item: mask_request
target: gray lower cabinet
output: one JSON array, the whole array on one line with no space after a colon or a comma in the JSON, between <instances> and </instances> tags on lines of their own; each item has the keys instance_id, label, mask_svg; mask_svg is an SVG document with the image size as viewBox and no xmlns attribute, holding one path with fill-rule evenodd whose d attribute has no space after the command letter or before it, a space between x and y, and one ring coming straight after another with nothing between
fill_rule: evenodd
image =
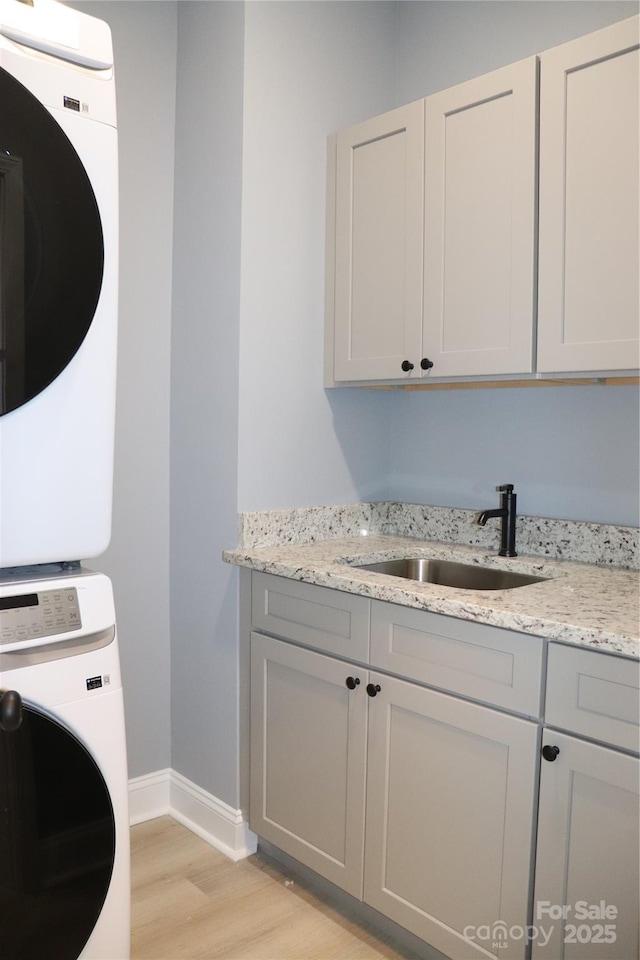
<instances>
[{"instance_id":1,"label":"gray lower cabinet","mask_svg":"<svg viewBox=\"0 0 640 960\"><path fill-rule=\"evenodd\" d=\"M516 713L537 718L541 716L541 697L544 660L544 645L542 639L512 631L374 600L372 604L371 621L370 664L381 670Z\"/></svg>"},{"instance_id":2,"label":"gray lower cabinet","mask_svg":"<svg viewBox=\"0 0 640 960\"><path fill-rule=\"evenodd\" d=\"M525 958L526 948L523 939L512 939L507 945L494 943L490 934L498 920L525 929L528 914L538 732L537 724L398 679L372 672L370 682L381 689L370 699L367 789L364 900L453 959L492 956Z\"/></svg>"},{"instance_id":3,"label":"gray lower cabinet","mask_svg":"<svg viewBox=\"0 0 640 960\"><path fill-rule=\"evenodd\" d=\"M367 671L354 668L342 661L258 633L251 634L251 752L250 829L361 900L366 760ZM346 685L351 676L354 690Z\"/></svg>"},{"instance_id":4,"label":"gray lower cabinet","mask_svg":"<svg viewBox=\"0 0 640 960\"><path fill-rule=\"evenodd\" d=\"M528 920L538 738L538 724L279 639L256 632L252 633L250 826L256 833L414 933L454 960L492 956L523 959L526 953L523 941L494 945L484 932L499 920L524 928ZM283 616L287 632L292 633L291 620Z\"/></svg>"},{"instance_id":5,"label":"gray lower cabinet","mask_svg":"<svg viewBox=\"0 0 640 960\"><path fill-rule=\"evenodd\" d=\"M544 736L544 746L560 749L554 762L543 762L541 774L534 916L533 957L538 960L636 960L639 954L638 928L639 876L639 799L640 765L637 758L578 738L547 730Z\"/></svg>"},{"instance_id":6,"label":"gray lower cabinet","mask_svg":"<svg viewBox=\"0 0 640 960\"><path fill-rule=\"evenodd\" d=\"M638 915L640 896L640 762L637 755L640 711L639 662L551 643L549 647L546 722L559 729L545 729L541 768L535 892L533 918L533 960L636 960L640 953ZM603 741L594 744L581 736Z\"/></svg>"},{"instance_id":7,"label":"gray lower cabinet","mask_svg":"<svg viewBox=\"0 0 640 960\"><path fill-rule=\"evenodd\" d=\"M638 960L640 678L638 661L400 606L256 572L252 576L250 829L407 929L453 960L494 957L531 960Z\"/></svg>"}]
</instances>

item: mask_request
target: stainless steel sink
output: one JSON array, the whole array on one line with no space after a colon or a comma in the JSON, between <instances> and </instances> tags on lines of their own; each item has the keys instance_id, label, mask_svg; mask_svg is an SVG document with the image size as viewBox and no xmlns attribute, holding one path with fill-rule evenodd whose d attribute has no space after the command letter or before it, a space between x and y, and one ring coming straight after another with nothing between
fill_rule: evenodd
<instances>
[{"instance_id":1,"label":"stainless steel sink","mask_svg":"<svg viewBox=\"0 0 640 960\"><path fill-rule=\"evenodd\" d=\"M358 569L368 570L401 578L459 588L477 590L500 590L516 588L542 581L546 578L497 569L437 559L413 558L403 558L368 564L357 565Z\"/></svg>"}]
</instances>

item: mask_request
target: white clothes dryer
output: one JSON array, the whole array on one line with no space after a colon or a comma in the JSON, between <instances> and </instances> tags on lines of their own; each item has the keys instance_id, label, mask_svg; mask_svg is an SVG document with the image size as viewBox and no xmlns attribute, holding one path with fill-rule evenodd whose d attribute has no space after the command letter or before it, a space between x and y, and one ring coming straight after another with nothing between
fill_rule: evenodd
<instances>
[{"instance_id":1,"label":"white clothes dryer","mask_svg":"<svg viewBox=\"0 0 640 960\"><path fill-rule=\"evenodd\" d=\"M42 566L37 580L28 571L0 580L0 915L2 922L0 953L9 960L128 960L130 954L130 882L127 771L123 704L111 583L106 576L78 570L48 580Z\"/></svg>"},{"instance_id":2,"label":"white clothes dryer","mask_svg":"<svg viewBox=\"0 0 640 960\"><path fill-rule=\"evenodd\" d=\"M110 540L115 406L118 230L117 139L112 42L107 24L51 0L0 0L0 568L93 557L103 552Z\"/></svg>"}]
</instances>

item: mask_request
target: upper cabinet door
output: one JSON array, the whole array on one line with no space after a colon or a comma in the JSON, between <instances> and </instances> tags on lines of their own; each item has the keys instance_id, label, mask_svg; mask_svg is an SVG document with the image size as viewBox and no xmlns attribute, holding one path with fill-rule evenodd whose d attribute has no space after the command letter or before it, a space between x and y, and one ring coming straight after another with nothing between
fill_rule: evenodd
<instances>
[{"instance_id":1,"label":"upper cabinet door","mask_svg":"<svg viewBox=\"0 0 640 960\"><path fill-rule=\"evenodd\" d=\"M532 371L534 314L537 57L533 57L431 96L426 99L425 128L425 252L423 353L433 364L430 376L524 374Z\"/></svg>"},{"instance_id":2,"label":"upper cabinet door","mask_svg":"<svg viewBox=\"0 0 640 960\"><path fill-rule=\"evenodd\" d=\"M546 52L541 57L538 371L545 372L601 371L639 368L639 359L639 95L639 18L634 17Z\"/></svg>"},{"instance_id":3,"label":"upper cabinet door","mask_svg":"<svg viewBox=\"0 0 640 960\"><path fill-rule=\"evenodd\" d=\"M335 349L334 376L337 381L393 379L419 375L422 298L423 158L424 101L420 100L342 131L337 136L336 185L335 318ZM403 370L403 361L412 362L413 370Z\"/></svg>"}]
</instances>

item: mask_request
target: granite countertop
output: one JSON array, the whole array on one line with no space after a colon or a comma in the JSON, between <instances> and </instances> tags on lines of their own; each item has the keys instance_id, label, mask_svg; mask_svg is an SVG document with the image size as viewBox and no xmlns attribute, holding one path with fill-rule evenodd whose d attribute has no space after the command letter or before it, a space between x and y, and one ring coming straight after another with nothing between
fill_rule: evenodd
<instances>
[{"instance_id":1,"label":"granite countertop","mask_svg":"<svg viewBox=\"0 0 640 960\"><path fill-rule=\"evenodd\" d=\"M228 563L373 598L613 653L640 658L640 579L636 571L525 555L510 559L498 557L495 551L449 543L387 535L375 535L255 547L241 547L224 552L223 559ZM369 563L406 556L430 557L511 570L548 578L541 582L510 590L484 591L454 588L408 580L354 568L353 563Z\"/></svg>"}]
</instances>

